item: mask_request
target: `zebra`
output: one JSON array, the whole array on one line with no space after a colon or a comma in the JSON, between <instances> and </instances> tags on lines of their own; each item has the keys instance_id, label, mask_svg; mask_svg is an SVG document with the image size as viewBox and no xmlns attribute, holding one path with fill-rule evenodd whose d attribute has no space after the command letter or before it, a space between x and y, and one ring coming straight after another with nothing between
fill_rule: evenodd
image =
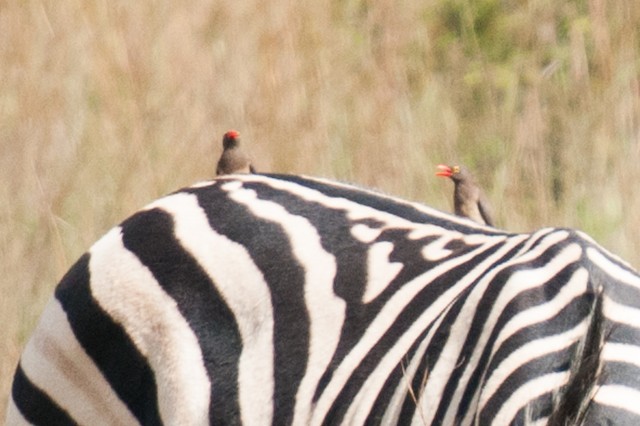
<instances>
[{"instance_id":1,"label":"zebra","mask_svg":"<svg viewBox=\"0 0 640 426\"><path fill-rule=\"evenodd\" d=\"M577 230L549 227L529 233L511 233L478 224L426 206L331 180L292 175L227 175L177 191L146 206L101 237L62 278L24 350L15 373L6 424L169 425L241 424L346 425L381 424L446 425L640 424L640 277L632 268Z\"/></svg>"}]
</instances>

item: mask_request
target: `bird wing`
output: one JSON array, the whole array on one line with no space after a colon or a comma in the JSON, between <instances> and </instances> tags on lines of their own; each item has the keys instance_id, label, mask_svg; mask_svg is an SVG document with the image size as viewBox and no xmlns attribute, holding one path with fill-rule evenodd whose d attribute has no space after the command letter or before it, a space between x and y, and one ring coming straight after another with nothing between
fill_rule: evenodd
<instances>
[{"instance_id":1,"label":"bird wing","mask_svg":"<svg viewBox=\"0 0 640 426\"><path fill-rule=\"evenodd\" d=\"M486 224L490 226L494 227L493 212L485 196L481 193L479 197L478 204L478 208L483 219Z\"/></svg>"}]
</instances>

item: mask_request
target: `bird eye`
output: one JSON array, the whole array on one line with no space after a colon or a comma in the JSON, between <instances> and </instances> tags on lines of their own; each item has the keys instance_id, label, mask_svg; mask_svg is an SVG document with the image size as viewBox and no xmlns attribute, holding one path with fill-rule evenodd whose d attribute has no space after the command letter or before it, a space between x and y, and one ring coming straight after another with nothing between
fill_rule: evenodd
<instances>
[{"instance_id":1,"label":"bird eye","mask_svg":"<svg viewBox=\"0 0 640 426\"><path fill-rule=\"evenodd\" d=\"M460 168L459 166L455 166L452 168L452 172L454 173L458 173L460 172Z\"/></svg>"}]
</instances>

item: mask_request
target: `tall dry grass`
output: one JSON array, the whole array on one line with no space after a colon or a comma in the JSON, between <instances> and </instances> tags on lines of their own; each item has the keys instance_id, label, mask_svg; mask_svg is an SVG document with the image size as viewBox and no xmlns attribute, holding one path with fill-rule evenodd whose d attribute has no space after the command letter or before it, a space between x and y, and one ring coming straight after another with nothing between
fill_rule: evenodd
<instances>
[{"instance_id":1,"label":"tall dry grass","mask_svg":"<svg viewBox=\"0 0 640 426\"><path fill-rule=\"evenodd\" d=\"M640 266L640 192L636 189L640 176L640 10L633 0L525 1L478 0L282 1L159 2L3 0L0 4L0 244L2 273L0 283L0 415L2 419L12 373L21 350L55 284L70 265L103 232L157 196L213 175L222 133L230 127L241 131L261 170L321 175L355 182L449 210L451 185L433 177L435 163L460 161L474 170L488 191L502 227L519 231L550 225L579 227L634 264Z\"/></svg>"}]
</instances>

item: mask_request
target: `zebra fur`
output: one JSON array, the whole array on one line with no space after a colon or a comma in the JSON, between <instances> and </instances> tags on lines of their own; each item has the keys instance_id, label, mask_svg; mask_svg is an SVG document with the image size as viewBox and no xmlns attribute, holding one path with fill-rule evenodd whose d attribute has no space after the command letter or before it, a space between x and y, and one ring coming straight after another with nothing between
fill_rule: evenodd
<instances>
[{"instance_id":1,"label":"zebra fur","mask_svg":"<svg viewBox=\"0 0 640 426\"><path fill-rule=\"evenodd\" d=\"M150 425L261 424L329 425L334 424L481 424L640 424L640 278L634 270L576 230L545 228L530 234L513 234L489 228L412 203L335 182L298 176L249 175L226 177L181 190L147 206L102 237L63 277L24 351L14 379L7 424L146 424Z\"/></svg>"}]
</instances>

